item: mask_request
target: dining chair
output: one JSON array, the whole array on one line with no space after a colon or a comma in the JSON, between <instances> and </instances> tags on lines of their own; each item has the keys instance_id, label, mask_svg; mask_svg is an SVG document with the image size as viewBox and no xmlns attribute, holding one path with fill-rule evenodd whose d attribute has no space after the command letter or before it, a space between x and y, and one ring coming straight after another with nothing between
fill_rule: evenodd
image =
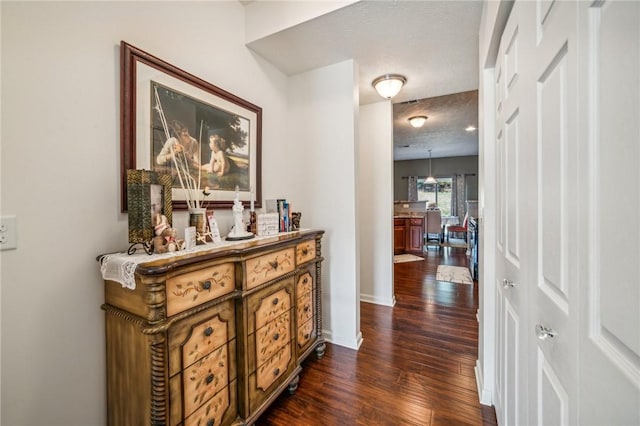
<instances>
[{"instance_id":1,"label":"dining chair","mask_svg":"<svg viewBox=\"0 0 640 426\"><path fill-rule=\"evenodd\" d=\"M463 238L466 242L467 241L467 237L468 217L468 211L465 215L462 225L451 225L447 226L447 239L448 241L452 233L457 234L457 233L461 233L463 234Z\"/></svg>"},{"instance_id":2,"label":"dining chair","mask_svg":"<svg viewBox=\"0 0 640 426\"><path fill-rule=\"evenodd\" d=\"M427 210L426 212L425 243L427 246L432 245L436 245L440 248L441 244L443 241L443 233L441 223L441 212L438 208L433 210Z\"/></svg>"}]
</instances>

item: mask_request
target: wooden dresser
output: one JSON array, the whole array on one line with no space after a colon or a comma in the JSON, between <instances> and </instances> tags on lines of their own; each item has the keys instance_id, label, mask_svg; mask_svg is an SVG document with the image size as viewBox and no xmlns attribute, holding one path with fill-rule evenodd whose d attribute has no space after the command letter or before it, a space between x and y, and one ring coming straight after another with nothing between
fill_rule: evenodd
<instances>
[{"instance_id":1,"label":"wooden dresser","mask_svg":"<svg viewBox=\"0 0 640 426\"><path fill-rule=\"evenodd\" d=\"M207 425L252 424L277 396L287 388L293 393L297 387L301 361L315 350L318 359L324 354L325 346L322 336L321 301L321 239L324 231L299 231L161 259L151 258L135 268L135 289L124 288L119 282L105 280L105 291L107 367L107 409L109 425Z\"/></svg>"}]
</instances>

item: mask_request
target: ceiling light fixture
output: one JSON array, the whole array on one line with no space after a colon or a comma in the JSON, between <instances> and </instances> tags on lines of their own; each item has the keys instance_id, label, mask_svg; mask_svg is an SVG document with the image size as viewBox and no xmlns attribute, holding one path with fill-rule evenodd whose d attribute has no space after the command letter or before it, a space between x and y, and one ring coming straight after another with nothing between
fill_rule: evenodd
<instances>
[{"instance_id":1,"label":"ceiling light fixture","mask_svg":"<svg viewBox=\"0 0 640 426\"><path fill-rule=\"evenodd\" d=\"M421 116L414 116L409 118L408 120L413 127L417 128L422 127L428 118L427 116Z\"/></svg>"},{"instance_id":2,"label":"ceiling light fixture","mask_svg":"<svg viewBox=\"0 0 640 426\"><path fill-rule=\"evenodd\" d=\"M437 180L433 177L432 173L431 164L431 159L432 155L431 154L431 150L429 150L429 175L425 181L426 184L433 184L437 183Z\"/></svg>"},{"instance_id":3,"label":"ceiling light fixture","mask_svg":"<svg viewBox=\"0 0 640 426\"><path fill-rule=\"evenodd\" d=\"M390 99L399 93L399 92L407 80L404 76L396 74L387 74L377 78L373 80L372 85L380 96L387 99Z\"/></svg>"},{"instance_id":4,"label":"ceiling light fixture","mask_svg":"<svg viewBox=\"0 0 640 426\"><path fill-rule=\"evenodd\" d=\"M476 128L476 127L472 125L471 125L464 129L468 132L471 132L477 129Z\"/></svg>"}]
</instances>

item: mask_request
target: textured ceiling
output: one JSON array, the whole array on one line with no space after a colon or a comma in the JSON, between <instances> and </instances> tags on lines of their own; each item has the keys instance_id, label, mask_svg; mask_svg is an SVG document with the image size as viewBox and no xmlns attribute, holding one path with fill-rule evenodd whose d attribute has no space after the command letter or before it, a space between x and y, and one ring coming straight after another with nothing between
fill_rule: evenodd
<instances>
[{"instance_id":1,"label":"textured ceiling","mask_svg":"<svg viewBox=\"0 0 640 426\"><path fill-rule=\"evenodd\" d=\"M361 105L381 101L370 82L381 74L395 73L405 75L408 82L393 100L393 104L477 90L478 86L478 36L482 5L482 1L361 1L251 43L249 47L272 63L288 76L353 58L359 65L359 91ZM429 132L430 126L438 125L439 130L418 137L419 130L413 128L412 134L402 127L394 130L394 155L399 155L395 159L428 158L428 153L420 150L427 145L433 145L433 157L474 155L478 153L477 134L460 134L451 130L477 123L477 106L472 124L469 111L453 111L449 102L433 102L427 115L431 117L421 131ZM395 117L394 124L406 124L404 117ZM410 149L399 150L395 146L410 145ZM437 106L442 104L446 110L438 113ZM447 137L451 138L448 145L443 144Z\"/></svg>"},{"instance_id":2,"label":"textured ceiling","mask_svg":"<svg viewBox=\"0 0 640 426\"><path fill-rule=\"evenodd\" d=\"M419 158L425 158L431 148L433 158L444 157L478 155L478 131L465 131L468 126L478 127L478 90L394 104L393 108L394 122L393 128L394 140L394 160L407 160ZM422 128L414 128L407 119L417 115L425 115L429 117Z\"/></svg>"}]
</instances>

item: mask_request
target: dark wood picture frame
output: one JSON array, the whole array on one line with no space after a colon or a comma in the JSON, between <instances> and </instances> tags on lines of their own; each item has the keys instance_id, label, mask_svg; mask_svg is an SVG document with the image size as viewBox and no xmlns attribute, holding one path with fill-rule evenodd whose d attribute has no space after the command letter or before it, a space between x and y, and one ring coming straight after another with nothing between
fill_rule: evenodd
<instances>
[{"instance_id":1,"label":"dark wood picture frame","mask_svg":"<svg viewBox=\"0 0 640 426\"><path fill-rule=\"evenodd\" d=\"M121 45L121 176L122 183L121 196L122 212L128 211L126 170L135 169L153 169L156 165L152 157L157 150L158 140L154 142L153 115L155 110L149 93L152 89L148 83L164 86L168 86L168 90L200 109L206 109L241 119L247 123L246 140L247 147L246 161L242 162L248 175L247 182L239 191L240 199L245 205L249 205L252 191L255 201L255 207L260 208L262 197L261 160L262 108L232 94L152 55L123 41ZM211 188L212 196L204 199L203 206L214 208L231 208L236 194L235 188L225 187L217 187L213 184ZM180 195L181 191L174 181L173 185L173 210L187 210L187 201ZM202 123L198 129L192 127L192 133L195 137L200 132L200 152L208 151L207 141L202 140ZM140 77L153 73L153 77ZM211 180L216 178L211 170ZM207 156L200 154L200 161ZM181 101L175 101L179 109Z\"/></svg>"}]
</instances>

